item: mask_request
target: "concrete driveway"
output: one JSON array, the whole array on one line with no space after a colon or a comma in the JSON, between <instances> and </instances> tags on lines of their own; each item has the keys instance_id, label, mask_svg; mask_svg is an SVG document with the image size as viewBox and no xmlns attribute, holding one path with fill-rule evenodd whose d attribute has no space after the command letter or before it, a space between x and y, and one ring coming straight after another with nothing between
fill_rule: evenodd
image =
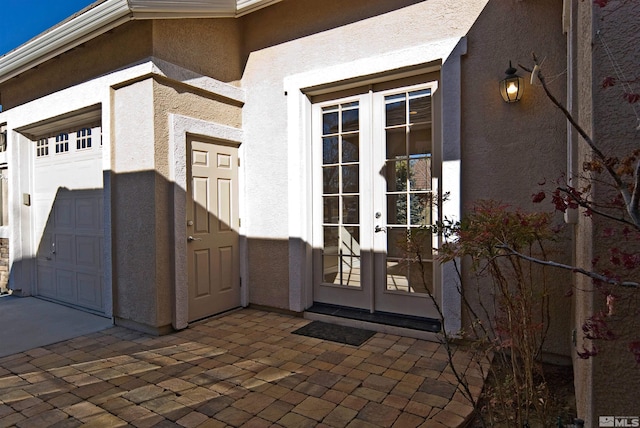
<instances>
[{"instance_id":1,"label":"concrete driveway","mask_svg":"<svg viewBox=\"0 0 640 428\"><path fill-rule=\"evenodd\" d=\"M0 357L5 356L48 345L112 327L112 323L110 319L102 317L36 298L32 297L19 297L7 295L0 298Z\"/></svg>"}]
</instances>

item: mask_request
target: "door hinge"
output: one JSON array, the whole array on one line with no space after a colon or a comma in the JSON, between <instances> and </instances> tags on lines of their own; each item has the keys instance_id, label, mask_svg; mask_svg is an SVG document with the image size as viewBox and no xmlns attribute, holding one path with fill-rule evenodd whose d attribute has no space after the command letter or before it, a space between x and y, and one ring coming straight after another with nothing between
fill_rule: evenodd
<instances>
[{"instance_id":1,"label":"door hinge","mask_svg":"<svg viewBox=\"0 0 640 428\"><path fill-rule=\"evenodd\" d=\"M239 218L238 221L238 226L241 227L241 218Z\"/></svg>"},{"instance_id":2,"label":"door hinge","mask_svg":"<svg viewBox=\"0 0 640 428\"><path fill-rule=\"evenodd\" d=\"M241 161L239 157L238 157L237 161L238 165L239 168L241 164Z\"/></svg>"}]
</instances>

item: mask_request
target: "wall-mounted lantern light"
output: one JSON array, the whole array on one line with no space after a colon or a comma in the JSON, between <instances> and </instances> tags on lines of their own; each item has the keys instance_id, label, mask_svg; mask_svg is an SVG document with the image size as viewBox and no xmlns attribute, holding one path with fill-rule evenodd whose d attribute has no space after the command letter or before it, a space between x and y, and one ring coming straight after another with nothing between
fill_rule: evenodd
<instances>
[{"instance_id":1,"label":"wall-mounted lantern light","mask_svg":"<svg viewBox=\"0 0 640 428\"><path fill-rule=\"evenodd\" d=\"M510 60L509 64L509 68L505 72L507 76L499 82L500 92L505 102L512 103L520 100L524 91L524 79L516 74L517 70L513 68Z\"/></svg>"}]
</instances>

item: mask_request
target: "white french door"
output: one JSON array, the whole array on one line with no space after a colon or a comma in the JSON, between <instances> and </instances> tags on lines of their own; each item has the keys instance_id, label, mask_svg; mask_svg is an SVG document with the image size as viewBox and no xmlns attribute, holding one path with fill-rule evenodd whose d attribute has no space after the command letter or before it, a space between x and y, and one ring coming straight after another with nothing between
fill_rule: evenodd
<instances>
[{"instance_id":1,"label":"white french door","mask_svg":"<svg viewBox=\"0 0 640 428\"><path fill-rule=\"evenodd\" d=\"M434 150L432 124L432 95L437 87L436 81L428 84L377 92L373 90L356 96L314 104L313 112L314 214L314 301L377 311L432 317L436 315L427 293L434 292L433 237L427 227L437 220L434 202L438 199L434 185Z\"/></svg>"}]
</instances>

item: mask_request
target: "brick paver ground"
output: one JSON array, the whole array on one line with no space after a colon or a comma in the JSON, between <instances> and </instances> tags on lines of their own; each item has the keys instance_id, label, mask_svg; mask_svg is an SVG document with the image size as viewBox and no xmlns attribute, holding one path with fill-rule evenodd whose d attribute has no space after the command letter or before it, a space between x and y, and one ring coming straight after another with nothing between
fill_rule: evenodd
<instances>
[{"instance_id":1,"label":"brick paver ground","mask_svg":"<svg viewBox=\"0 0 640 428\"><path fill-rule=\"evenodd\" d=\"M0 359L0 427L14 426L27 428L50 427L241 427L458 427L471 415L472 407L457 389L449 369L444 348L436 343L393 335L378 333L359 347L290 334L310 321L305 319L252 309L243 309L196 325L171 335L157 337L117 327ZM467 373L473 392L479 394L482 382L479 372L470 366ZM458 350L456 361L468 361L467 356Z\"/></svg>"}]
</instances>

